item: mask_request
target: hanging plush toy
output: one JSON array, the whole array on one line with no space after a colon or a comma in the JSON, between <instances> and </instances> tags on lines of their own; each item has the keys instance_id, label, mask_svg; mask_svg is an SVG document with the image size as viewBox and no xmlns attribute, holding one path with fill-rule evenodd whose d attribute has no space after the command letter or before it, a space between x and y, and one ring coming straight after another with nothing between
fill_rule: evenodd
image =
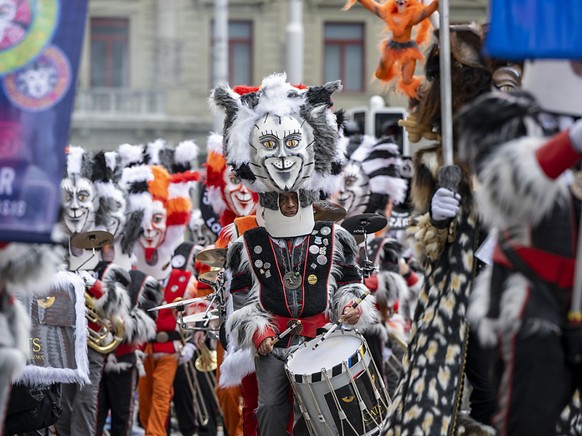
<instances>
[{"instance_id":1,"label":"hanging plush toy","mask_svg":"<svg viewBox=\"0 0 582 436\"><path fill-rule=\"evenodd\" d=\"M419 78L414 76L414 72L417 60L423 60L423 56L418 47L427 40L431 24L428 17L438 10L438 0L435 0L426 7L420 0L390 0L382 4L372 0L349 0L342 10L348 10L358 1L367 9L385 21L387 31L391 32L391 38L383 39L380 44L381 59L375 73L375 77L381 81L388 83L398 78L397 89L411 98L416 98L418 88L421 82ZM415 25L420 25L416 38L412 39L412 30Z\"/></svg>"}]
</instances>

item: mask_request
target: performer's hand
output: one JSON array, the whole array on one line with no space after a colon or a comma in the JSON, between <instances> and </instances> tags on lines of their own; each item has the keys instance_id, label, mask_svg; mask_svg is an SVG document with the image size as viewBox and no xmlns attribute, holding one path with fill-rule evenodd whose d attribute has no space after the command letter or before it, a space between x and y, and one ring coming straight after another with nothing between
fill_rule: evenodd
<instances>
[{"instance_id":1,"label":"performer's hand","mask_svg":"<svg viewBox=\"0 0 582 436\"><path fill-rule=\"evenodd\" d=\"M582 153L582 119L579 119L571 128L569 132L569 136L574 148L578 153Z\"/></svg>"},{"instance_id":2,"label":"performer's hand","mask_svg":"<svg viewBox=\"0 0 582 436\"><path fill-rule=\"evenodd\" d=\"M196 348L193 343L187 342L183 347L180 354L179 363L180 365L184 364L188 362L193 358L194 352Z\"/></svg>"},{"instance_id":3,"label":"performer's hand","mask_svg":"<svg viewBox=\"0 0 582 436\"><path fill-rule=\"evenodd\" d=\"M206 333L203 331L197 331L194 333L193 340L196 347L196 348L201 349L205 344L204 345L206 338Z\"/></svg>"},{"instance_id":4,"label":"performer's hand","mask_svg":"<svg viewBox=\"0 0 582 436\"><path fill-rule=\"evenodd\" d=\"M431 201L431 219L436 222L448 220L456 216L459 210L461 198L459 194L452 191L446 188L441 187L434 194Z\"/></svg>"},{"instance_id":5,"label":"performer's hand","mask_svg":"<svg viewBox=\"0 0 582 436\"><path fill-rule=\"evenodd\" d=\"M272 344L274 338L272 337L268 337L262 341L257 350L259 354L264 356L268 354L272 351L274 347L273 342Z\"/></svg>"},{"instance_id":6,"label":"performer's hand","mask_svg":"<svg viewBox=\"0 0 582 436\"><path fill-rule=\"evenodd\" d=\"M356 325L359 320L361 314L359 309L358 308L354 308L347 306L343 311L342 315L344 322L351 325Z\"/></svg>"}]
</instances>

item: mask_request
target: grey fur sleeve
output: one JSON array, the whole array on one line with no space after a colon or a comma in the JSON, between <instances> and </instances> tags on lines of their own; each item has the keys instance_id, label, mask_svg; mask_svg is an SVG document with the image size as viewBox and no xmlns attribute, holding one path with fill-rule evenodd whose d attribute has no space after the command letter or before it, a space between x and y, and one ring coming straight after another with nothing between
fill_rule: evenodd
<instances>
[{"instance_id":1,"label":"grey fur sleeve","mask_svg":"<svg viewBox=\"0 0 582 436\"><path fill-rule=\"evenodd\" d=\"M479 186L476 193L479 212L484 222L492 227L506 228L527 223L534 226L542 220L555 207L556 203L565 201L568 197L566 185L562 179L555 180L548 178L542 170L535 156L535 150L547 142L547 138L541 137L524 137L507 143L501 146L481 163L478 174Z\"/></svg>"},{"instance_id":2,"label":"grey fur sleeve","mask_svg":"<svg viewBox=\"0 0 582 436\"><path fill-rule=\"evenodd\" d=\"M233 304L233 312L229 315L225 325L227 335L230 343L236 348L254 348L253 337L257 330L261 335L269 326L272 328L269 314L262 309L259 300L259 281L253 275L242 236L233 243L229 249L226 263L227 289L230 294Z\"/></svg>"}]
</instances>

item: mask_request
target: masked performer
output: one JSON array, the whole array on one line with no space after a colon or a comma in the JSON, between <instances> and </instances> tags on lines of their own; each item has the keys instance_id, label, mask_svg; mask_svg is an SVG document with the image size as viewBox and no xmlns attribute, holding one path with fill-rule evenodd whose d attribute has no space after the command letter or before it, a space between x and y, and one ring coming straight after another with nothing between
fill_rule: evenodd
<instances>
[{"instance_id":1,"label":"masked performer","mask_svg":"<svg viewBox=\"0 0 582 436\"><path fill-rule=\"evenodd\" d=\"M383 40L380 45L381 58L374 77L384 82L390 82L399 76L397 88L411 98L416 98L418 89L421 83L420 79L414 76L416 62L424 59L418 47L427 40L430 22L426 19L438 9L438 0L434 0L431 4L425 7L420 0L390 0L382 4L372 0L349 0L343 10L348 10L358 1L367 9L386 22L386 31L391 32L391 38ZM411 35L415 25L421 25L414 41Z\"/></svg>"},{"instance_id":2,"label":"masked performer","mask_svg":"<svg viewBox=\"0 0 582 436\"><path fill-rule=\"evenodd\" d=\"M208 148L209 152L206 167L206 182L208 193L208 197L215 211L220 217L220 222L223 227L233 223L236 218L254 216L257 200L257 195L248 189L242 181L232 170L225 160L222 150L222 135L213 134L209 137ZM224 350L219 343L217 349L218 354L217 358L219 366L217 372L217 393L225 419L225 425L229 434L235 435L240 434L245 426L245 434L256 434L256 420L254 416L256 392L256 388L243 400L243 411L244 419L240 414L239 399L242 393L240 387L232 387L228 388L220 386L220 366L224 359ZM219 238L216 244L216 248L226 248L229 243ZM251 88L247 89L235 86L234 91L239 94L248 92ZM254 385L249 380L246 385Z\"/></svg>"},{"instance_id":3,"label":"masked performer","mask_svg":"<svg viewBox=\"0 0 582 436\"><path fill-rule=\"evenodd\" d=\"M320 190L328 191L337 179L340 157L337 149L338 130L334 114L330 111L332 93L340 87L339 81L301 91L287 83L285 75L275 74L264 79L259 91L239 96L226 85L213 89L211 102L226 112L225 129L226 160L233 165L235 173L259 195L266 226L247 230L229 249L226 272L234 308L226 323L227 336L240 348L256 349L260 355L255 360L259 391L258 421L261 435L282 435L287 431L293 406L290 399L289 383L280 358L289 354L289 346L315 336L318 329L343 315L346 322L361 327L366 326L376 315L372 301L364 299L358 308L349 307L352 302L362 297L365 290L355 264L356 248L353 238L343 229L327 222L314 223L312 203L319 198ZM287 328L287 320L301 318L304 327L300 334L293 334L274 345L275 335Z\"/></svg>"},{"instance_id":4,"label":"masked performer","mask_svg":"<svg viewBox=\"0 0 582 436\"><path fill-rule=\"evenodd\" d=\"M101 251L78 249L74 243L74 236L96 230L106 230L106 222L102 220L109 212L101 210L107 205L101 205L93 181L95 166L91 155L79 147L70 147L67 157L67 175L60 184L63 194L63 217L58 226L57 238L69 247L68 269L80 275L84 279L87 295L87 314L94 313L96 317L89 320L88 326L89 332L100 332L104 322L120 330L128 314L129 300L126 290L129 280L128 272L102 259ZM62 414L55 426L60 434L89 434L94 431L96 423L98 390L105 354L113 350L120 342L114 332L103 342L90 334L88 341L89 378L91 383L83 386L70 383L63 386Z\"/></svg>"},{"instance_id":5,"label":"masked performer","mask_svg":"<svg viewBox=\"0 0 582 436\"><path fill-rule=\"evenodd\" d=\"M493 391L488 379L489 367L487 353L478 347L478 342L470 339L465 313L472 282L477 272L477 262L474 258L475 251L484 238L477 221L476 208L473 201L472 172L455 157L461 171L461 178L456 193L438 185L438 174L443 161L441 143L415 153L414 159L414 175L412 193L418 215L415 225L409 228L415 253L425 270L425 283L420 295L414 322L411 329L408 352L404 360L404 373L391 406L387 434L415 433L430 434L454 434L457 428L464 374L466 374L473 388L471 398L471 417L484 424L490 424L495 402ZM468 26L450 26L452 60L451 73L453 113L475 98L491 89L491 75L480 53L482 42L480 32ZM435 45L431 49L425 65L428 85L422 92L416 115L419 124L429 126L425 130L430 134L439 130L440 120L439 46Z\"/></svg>"},{"instance_id":6,"label":"masked performer","mask_svg":"<svg viewBox=\"0 0 582 436\"><path fill-rule=\"evenodd\" d=\"M571 350L570 331L579 334L579 319L570 316L574 277L577 252L576 237L580 220L580 173L561 178L562 173L579 161L582 150L582 121L572 122L573 117L582 117L581 95L582 75L581 62L537 60L526 64L524 71L524 88L531 93L516 93L510 96L495 94L483 96L459 115L460 151L475 171L480 187L477 197L480 213L486 224L498 229L497 243L493 256L493 264L479 278L469 312L472 323L477 327L480 339L495 350L495 378L499 401L494 421L500 435L572 434L572 428L557 430L560 414L572 397L574 390L580 388L579 343Z\"/></svg>"},{"instance_id":7,"label":"masked performer","mask_svg":"<svg viewBox=\"0 0 582 436\"><path fill-rule=\"evenodd\" d=\"M199 173L189 170L198 148L190 141L181 142L175 149L168 148L162 141L156 141L144 149L144 165L137 171L128 189L132 194L129 199L130 211L141 206L145 211L142 222L144 233L135 247L137 269L149 274L161 282L163 289L163 303L170 303L179 298L189 298L195 294L195 280L190 272L172 268L172 255L182 242L192 207L190 196L191 183L199 179ZM179 327L172 309L161 309L156 322L156 340L146 345L144 362L145 376L141 377L138 383L140 421L149 435L166 435L166 422L169 413L174 376L181 356L185 359L193 357L193 346L187 346L182 342ZM174 172L170 174L166 168Z\"/></svg>"}]
</instances>

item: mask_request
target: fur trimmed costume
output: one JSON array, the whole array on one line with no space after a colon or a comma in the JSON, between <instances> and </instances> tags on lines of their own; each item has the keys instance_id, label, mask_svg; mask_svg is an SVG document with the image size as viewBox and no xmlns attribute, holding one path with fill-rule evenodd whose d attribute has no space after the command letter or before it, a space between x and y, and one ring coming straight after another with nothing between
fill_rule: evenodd
<instances>
[{"instance_id":1,"label":"fur trimmed costume","mask_svg":"<svg viewBox=\"0 0 582 436\"><path fill-rule=\"evenodd\" d=\"M480 276L470 306L469 317L482 342L496 350L495 376L499 401L494 421L500 435L521 435L573 434L580 424L579 398L573 399L574 390L580 389L580 365L572 361L569 352L569 331L576 332L579 326L568 318L572 296L577 252L576 239L580 217L580 201L562 173L581 159L566 131L551 137L559 125L559 116L543 112L538 103L531 95L523 92L508 97L492 94L484 96L462 111L459 117L461 153L475 171L480 187L477 199L485 224L499 229L491 266ZM563 409L570 403L570 412L576 412L578 416L569 416ZM538 398L544 398L543 404L538 404Z\"/></svg>"},{"instance_id":2,"label":"fur trimmed costume","mask_svg":"<svg viewBox=\"0 0 582 436\"><path fill-rule=\"evenodd\" d=\"M422 264L425 274L424 287L420 294L414 321L410 333L408 352L404 359L404 373L389 411L389 417L385 435L412 434L429 434L452 435L460 429L459 416L465 374L474 386L473 395L480 395L480 402L471 397L472 410L470 415L487 424L494 408L494 397L489 384L483 381L487 379L487 359L480 355L469 362L468 353L473 357L482 350L469 346L469 331L466 313L469 296L478 265L474 253L480 243L481 236L473 194L472 173L456 156L454 164L460 168L461 178L456 190L461 199L459 211L452 219L436 223L431 217L431 200L439 186L438 181L439 172L444 163L441 143L418 151L413 158L414 170L412 196L418 216L408 232L413 238L412 244L416 259ZM452 86L453 114L478 95L490 91L491 77L480 54L482 41L480 33L470 26L450 26L451 50L453 57L451 76ZM439 131L441 118L440 107L440 90L439 47L435 44L431 49L425 66L428 84L421 92L421 98L415 114L420 125L429 126L428 132Z\"/></svg>"}]
</instances>

